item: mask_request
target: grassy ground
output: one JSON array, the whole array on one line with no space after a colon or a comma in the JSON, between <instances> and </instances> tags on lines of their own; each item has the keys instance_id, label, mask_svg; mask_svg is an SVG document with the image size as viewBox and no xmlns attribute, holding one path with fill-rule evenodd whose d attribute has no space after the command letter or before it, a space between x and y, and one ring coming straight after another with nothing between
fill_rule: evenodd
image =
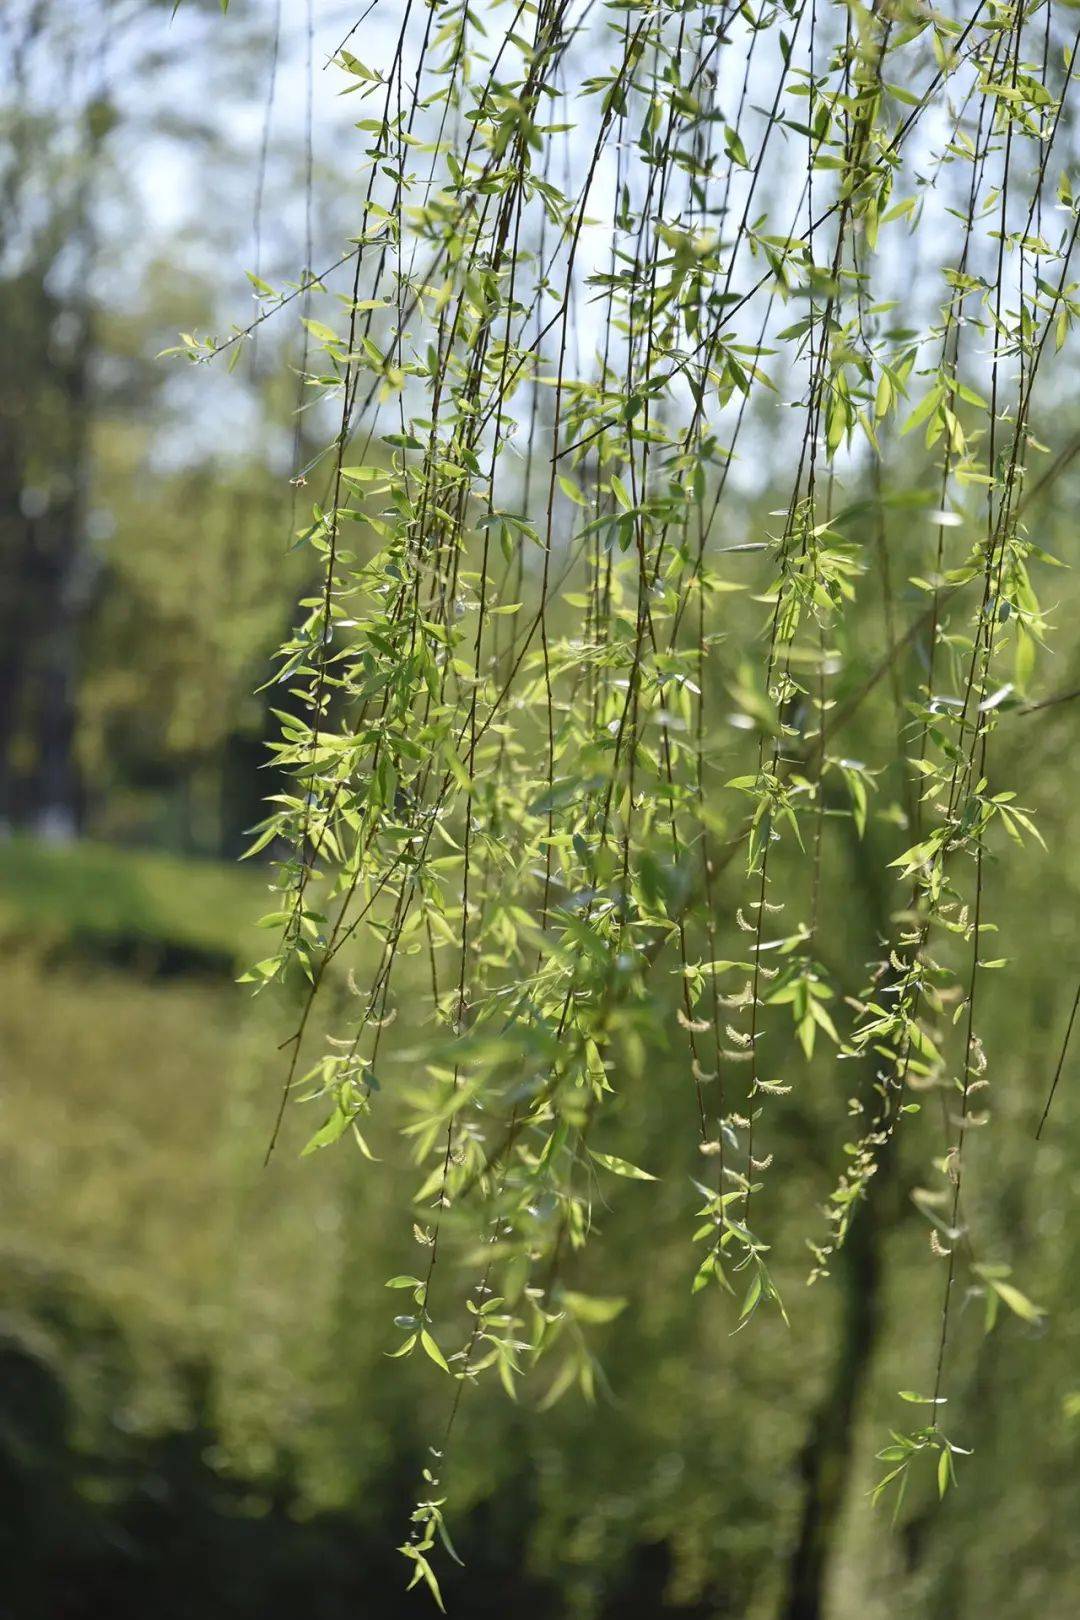
<instances>
[{"instance_id":1,"label":"grassy ground","mask_svg":"<svg viewBox=\"0 0 1080 1620\"><path fill-rule=\"evenodd\" d=\"M223 1232L229 1209L222 1147L244 1073L245 1042L255 1009L232 982L236 965L249 951L261 900L259 876L210 863L91 845L51 846L19 838L0 843L0 940L6 989L0 1008L0 1047L6 1082L0 1118L0 1169L7 1192L0 1224L0 1256L9 1308L24 1329L75 1308L82 1318L55 1338L68 1374L85 1382L77 1405L93 1408L98 1373L82 1352L95 1319L132 1346L144 1368L207 1355ZM167 1380L139 1375L136 1399L161 1404ZM163 965L201 970L162 975Z\"/></svg>"},{"instance_id":2,"label":"grassy ground","mask_svg":"<svg viewBox=\"0 0 1080 1620\"><path fill-rule=\"evenodd\" d=\"M387 1172L345 1152L300 1160L299 1149L322 1120L325 1104L289 1108L278 1152L268 1170L262 1164L284 1073L278 1043L295 1025L296 1007L282 992L253 997L235 983L236 969L266 947L254 921L265 907L265 872L92 845L50 847L19 839L0 844L0 952L6 993L0 999L0 1050L4 1079L0 1116L0 1278L4 1323L58 1366L86 1433L119 1426L149 1431L184 1420L185 1378L192 1367L211 1368L214 1401L234 1456L254 1474L269 1466L265 1436L280 1432L322 1470L318 1387L331 1357L349 1223L359 1219L368 1245L392 1222L392 1203L372 1192ZM356 1326L353 1354L379 1358L387 1332L380 1270L350 1281L352 1297L372 1304L368 1326ZM311 1478L315 1495L337 1495L341 1483Z\"/></svg>"},{"instance_id":3,"label":"grassy ground","mask_svg":"<svg viewBox=\"0 0 1080 1620\"><path fill-rule=\"evenodd\" d=\"M255 869L94 844L56 845L16 837L0 841L0 941L76 949L138 960L140 953L152 966L155 959L225 969L256 951L260 940L253 924L266 906L266 874Z\"/></svg>"}]
</instances>

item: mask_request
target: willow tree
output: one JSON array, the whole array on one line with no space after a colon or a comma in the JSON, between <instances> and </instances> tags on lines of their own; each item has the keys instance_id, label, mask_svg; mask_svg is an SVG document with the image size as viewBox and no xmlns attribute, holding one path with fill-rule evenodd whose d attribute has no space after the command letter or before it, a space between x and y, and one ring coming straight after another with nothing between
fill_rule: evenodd
<instances>
[{"instance_id":1,"label":"willow tree","mask_svg":"<svg viewBox=\"0 0 1080 1620\"><path fill-rule=\"evenodd\" d=\"M620 1127L625 1097L651 1085L654 1054L679 1049L685 1082L663 1101L669 1131L697 1137L700 1169L676 1199L687 1242L687 1289L727 1291L732 1331L783 1305L769 1257L774 1192L785 1174L771 1117L826 1047L850 1099L835 1115L834 1192L803 1215L812 1280L827 1278L900 1131L925 1133L927 1262L940 1273L933 1361L915 1366L881 1463L883 1493L927 1467L944 1495L964 1447L962 1416L944 1418L960 1287L1031 1321L1040 1314L964 1213L970 1134L988 1122L994 1060L979 1037L986 982L1008 967L993 945L984 873L1004 848L1040 837L1030 812L995 768L995 731L1032 705L1047 624L1035 591L1049 558L1024 524L1031 495L1064 464L1038 414L1079 307L1071 267L1080 219L1070 180L1073 19L1066 6L791 0L728 4L569 0L471 6L403 0L345 38L332 65L357 108L356 150L367 166L353 234L334 264L276 291L256 276L257 321L222 338L184 338L193 360L241 349L263 322L299 313L306 333L305 406L328 422L324 448L294 474L312 509L295 534L320 570L274 678L290 695L273 749L281 786L251 848L275 858L277 949L247 977L303 982L270 1152L292 1097L324 1101L306 1152L351 1140L369 1154L401 1131L416 1161L413 1272L393 1277L397 1356L428 1356L448 1395L402 1551L433 1592L462 1398L479 1384L529 1382L549 1401L598 1377L592 1334L622 1303L580 1285L598 1199L650 1199L654 1177ZM828 879L830 841L863 838L870 820L885 839L886 937L858 995L835 982L822 941L857 900ZM870 752L849 758L844 737L858 714Z\"/></svg>"}]
</instances>

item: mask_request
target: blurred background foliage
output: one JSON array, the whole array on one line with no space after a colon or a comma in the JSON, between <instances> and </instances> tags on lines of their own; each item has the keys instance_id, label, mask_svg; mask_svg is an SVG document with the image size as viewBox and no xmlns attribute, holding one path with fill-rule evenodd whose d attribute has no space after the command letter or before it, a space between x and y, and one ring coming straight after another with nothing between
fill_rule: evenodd
<instances>
[{"instance_id":1,"label":"blurred background foliage","mask_svg":"<svg viewBox=\"0 0 1080 1620\"><path fill-rule=\"evenodd\" d=\"M72 1616L391 1616L403 1612L401 1540L417 1470L444 1414L445 1386L427 1363L386 1361L393 1339L383 1278L411 1266L412 1238L401 1219L414 1177L399 1148L374 1164L346 1151L261 1165L281 1071L275 1049L296 1009L246 998L234 975L257 950L266 876L233 863L266 790L267 664L305 585L288 476L293 397L276 334L229 377L154 362L177 329L226 325L240 296L220 266L252 261L252 189L265 120L274 8L188 7L167 32L168 4L15 0L0 24L0 778L1 1283L0 1532L6 1570L0 1612L25 1620ZM989 876L1008 969L986 1014L996 1128L973 1142L969 1219L1048 1316L982 1333L981 1303L963 1311L955 1430L975 1451L943 1508L913 1493L895 1525L866 1498L898 1390L932 1360L940 1275L911 1204L935 1145L930 1126L901 1134L831 1279L807 1292L804 1210L828 1196L848 1083L826 1053L772 1116L784 1172L774 1236L791 1328L768 1316L738 1336L717 1290L692 1301L685 1187L698 1168L690 1133L666 1130L681 1059L650 1055L649 1082L625 1100L625 1141L660 1181L619 1192L582 1286L629 1302L597 1335L606 1373L593 1407L575 1393L545 1410L536 1390L468 1405L453 1468L452 1531L467 1568L443 1579L450 1609L471 1616L688 1616L1068 1620L1080 1603L1080 1105L1068 1067L1044 1141L1032 1140L1076 983L1080 803L1070 773L1080 707L1057 701L1003 724L1000 745L1050 848ZM835 845L830 968L854 995L893 905L873 850L877 818L899 815L900 782L880 779L865 842ZM1037 542L1074 566L1080 405L1065 381L1053 424L1054 469L1030 516ZM304 153L285 113L271 129L261 252L277 256ZM1080 685L1072 626L1080 609L1074 572L1057 571L1046 589L1058 650L1038 672L1036 697ZM744 718L757 617L747 601L730 608L713 673ZM850 751L895 722L887 681L850 726ZM750 537L771 502L768 481L730 504L731 541ZM886 631L871 605L851 690L872 670ZM887 534L900 581L910 516L899 514ZM318 15L330 45L354 17L330 6ZM315 1124L295 1109L287 1130L297 1151Z\"/></svg>"}]
</instances>

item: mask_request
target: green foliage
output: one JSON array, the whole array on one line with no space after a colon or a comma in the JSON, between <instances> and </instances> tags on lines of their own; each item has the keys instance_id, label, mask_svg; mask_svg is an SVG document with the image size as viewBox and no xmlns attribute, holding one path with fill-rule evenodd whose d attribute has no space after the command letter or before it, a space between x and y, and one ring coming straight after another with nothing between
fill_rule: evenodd
<instances>
[{"instance_id":1,"label":"green foliage","mask_svg":"<svg viewBox=\"0 0 1080 1620\"><path fill-rule=\"evenodd\" d=\"M416 1174L390 1132L382 1131L378 1164L340 1146L304 1161L283 1152L266 1175L259 1164L266 1119L266 1004L238 997L227 976L153 979L15 954L6 940L0 1035L6 1071L0 1140L6 1187L0 1242L7 1328L61 1371L79 1415L65 1467L88 1490L86 1452L188 1430L217 1490L237 1493L220 1530L236 1571L248 1571L253 1530L291 1469L301 1516L348 1509L345 1565L362 1564L372 1613L397 1612L395 1576L371 1573L381 1544L392 1554L410 1510L400 1472L414 1459L421 1503L441 1500L464 1571L442 1549L432 1560L450 1612L477 1612L476 1586L496 1568L527 1616L595 1616L623 1596L625 1612L649 1614L728 1601L748 1616L782 1614L804 1494L805 1446L844 1339L852 1248L838 1256L832 1283L807 1295L800 1285L806 1212L827 1189L827 1151L842 1118L843 1087L822 1047L797 1099L776 1103L771 1146L785 1174L773 1180L769 1256L793 1326L764 1310L733 1337L749 1275L691 1297L686 1208L701 1207L701 1156L686 1132L672 1129L672 1099L687 1082L680 1049L658 1050L618 1121L627 1152L659 1179L636 1185L599 1170L601 1236L576 1258L551 1351L577 1370L555 1405L542 1405L555 1379L513 1379L518 1400L501 1399L501 1373L465 1394L453 1448L437 1460L452 1383L425 1355L391 1363L395 1313L412 1313L419 1277L407 1208ZM929 1105L895 1139L905 1159L885 1244L887 1278L878 1333L860 1340L861 1402L826 1612L838 1620L907 1610L948 1619L1068 1611L1077 1520L1075 1209L1076 1090L1065 1083L1032 1175L1033 1131L1072 995L1044 967L1070 951L1077 878L1034 860L1025 885L999 884L996 910L1016 959L1009 983L1030 1018L1018 1051L1011 997L985 1003L987 1047L999 1053L997 1128L974 1137L968 1182L983 1252L1011 1258L1010 1282L1049 1310L1047 1333L1005 1307L991 1336L983 1336L984 1298L958 1313L945 1433L975 1453L955 1460L959 1485L936 1518L938 1447L918 1451L901 1510L902 1536L870 1504L877 1451L928 1413L897 1398L909 1383L926 1398L940 1282L918 1215L904 1216L901 1189L918 1184L940 1128ZM1075 724L1066 706L1000 736L1009 763L1034 773L1050 846L1076 835L1076 801L1054 791L1055 768ZM836 971L853 972L873 948L873 924L854 918ZM670 1549L665 1601L639 1577L642 1545ZM287 1146L299 1152L315 1124L316 1103L289 1111ZM851 895L860 883L855 844L851 863L828 867L829 879ZM453 1349L447 1300L431 1295L436 1342ZM175 862L177 880L215 877L227 892L228 870ZM205 1406L192 1407L184 1367L205 1366ZM280 1571L302 1529L274 1521ZM122 885L123 857L113 851L99 907ZM179 1613L190 1592L182 1572L178 1596L162 1590L163 1613ZM329 1614L340 1575L331 1557L321 1575ZM883 1215L865 1201L851 1244ZM53 1518L36 1581L57 1559ZM144 1478L171 1478L157 1461L132 1478L141 1501ZM580 1370L593 1372L595 1405L578 1396ZM18 938L33 942L36 913L27 907ZM515 1314L492 1294L484 1318ZM995 1514L1008 1490L1007 1534ZM521 1568L549 1585L540 1599Z\"/></svg>"},{"instance_id":2,"label":"green foliage","mask_svg":"<svg viewBox=\"0 0 1080 1620\"><path fill-rule=\"evenodd\" d=\"M455 1378L441 1449L453 1433L462 1391L494 1367L508 1388L527 1370L552 1404L575 1385L592 1398L599 1366L576 1278L606 1199L641 1198L687 1232L687 1291L732 1290L731 1331L786 1315L768 1236L798 1144L775 1162L783 1110L796 1108L823 1050L851 1076L847 1133L835 1122L833 1191L801 1212L816 1279L835 1270L924 1091L941 1101L930 1184L915 1197L941 1277L928 1423L881 1452L903 1487L916 1457L933 1455L942 1496L959 1447L940 1431L959 1276L1031 1325L1040 1313L975 1246L965 1176L991 1072L983 1036L991 864L1030 858L1041 834L1002 769L998 732L1030 711L1051 622L1035 591L1049 557L1027 528L1042 444L1039 393L1079 309L1071 263L1080 224L1067 173L1073 45L1044 7L977 6L957 20L904 5L818 9L795 0L730 13L631 0L587 24L555 0L485 24L454 4L401 31L386 62L338 54L369 168L351 248L353 284L334 323L305 320L319 353L306 382L337 420L303 541L322 573L280 655L276 766L285 778L250 849L276 853L278 946L247 977L307 985L283 1086L331 1108L311 1147L346 1139L360 1114L374 1155L402 1131L419 1167L409 1224L421 1259L397 1356L424 1355ZM683 1084L665 1096L667 1123L706 1159L663 1206L664 1176L638 1167L623 1126L662 1053L678 1052ZM860 867L881 938L864 982L845 982L835 962L845 903L834 862L873 839ZM341 951L355 957L351 1003L313 1061L308 1018ZM432 1563L445 1501L426 1478L405 1553L438 1598ZM768 512L747 514L743 461L772 449ZM195 362L243 345L237 333L182 342ZM466 1266L472 1312L456 1311L446 1251ZM844 747L857 715L862 758Z\"/></svg>"}]
</instances>

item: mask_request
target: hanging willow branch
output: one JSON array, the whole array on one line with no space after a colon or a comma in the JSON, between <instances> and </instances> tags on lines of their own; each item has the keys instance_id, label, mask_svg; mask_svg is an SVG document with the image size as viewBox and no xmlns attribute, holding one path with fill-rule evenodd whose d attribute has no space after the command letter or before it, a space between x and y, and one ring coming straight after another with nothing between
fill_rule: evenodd
<instances>
[{"instance_id":1,"label":"hanging willow branch","mask_svg":"<svg viewBox=\"0 0 1080 1620\"><path fill-rule=\"evenodd\" d=\"M1027 703L1046 627L1029 569L1052 561L1030 539L1023 517L1039 457L1039 405L1078 311L1072 261L1080 221L1070 182L1073 39L1047 5L959 4L955 15L898 0L720 5L551 0L483 8L406 1L381 16L388 52L359 55L365 34L347 35L333 66L355 98L368 179L352 243L353 286L333 319L303 323L321 355L308 389L334 417L326 489L300 536L322 571L276 674L290 698L273 756L287 783L251 846L276 858L280 948L250 971L256 985L300 973L309 986L283 1084L326 1106L308 1149L403 1129L419 1167L416 1272L390 1281L410 1297L395 1355L425 1354L456 1382L435 1456L447 1453L464 1390L493 1369L507 1388L551 1365L545 1399L597 1378L590 1331L621 1306L578 1286L597 1196L649 1199L653 1173L623 1156L620 1098L650 1084L650 1053L682 1049L686 1085L664 1103L669 1131L697 1136L704 1171L686 1191L688 1286L731 1291L733 1328L781 1299L769 1260L770 1180L783 1171L770 1119L826 1047L851 1075L850 1124L826 1218L807 1210L815 1277L827 1273L885 1153L927 1089L941 1093L945 1138L923 1209L947 1275L926 1396L931 1420L881 1452L901 1490L916 1457L933 1456L944 1493L958 1448L940 1428L956 1276L1025 1317L1036 1313L999 1264L977 1263L961 1200L968 1143L993 1071L979 1036L980 987L990 961L985 866L1003 840L1037 837L1031 814L993 773L1000 716ZM831 980L827 934L846 902L825 877L839 821L863 836L873 816L895 891L894 934L857 999ZM431 1555L443 1528L441 1486L427 1469L405 1553L438 1597ZM309 1051L310 1012L346 952L351 1009L323 1051ZM326 292L308 272L224 341L185 339L193 359L239 346L276 310ZM841 751L888 676L880 725L861 724L862 760ZM897 813L877 815L881 773L900 770ZM865 643L883 601L886 645Z\"/></svg>"}]
</instances>

